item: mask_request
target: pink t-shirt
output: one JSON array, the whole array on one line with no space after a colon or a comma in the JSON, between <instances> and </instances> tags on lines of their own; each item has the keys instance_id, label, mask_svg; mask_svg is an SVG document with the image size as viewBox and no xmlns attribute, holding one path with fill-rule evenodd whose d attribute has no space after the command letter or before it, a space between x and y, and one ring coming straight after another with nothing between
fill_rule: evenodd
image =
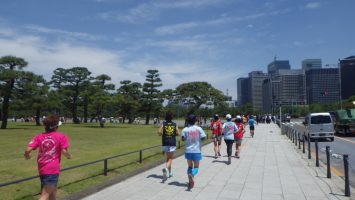
<instances>
[{"instance_id":1,"label":"pink t-shirt","mask_svg":"<svg viewBox=\"0 0 355 200\"><path fill-rule=\"evenodd\" d=\"M65 149L69 147L67 136L61 133L57 132L53 132L49 133L41 133L35 136L27 146L36 149L39 147L38 158L37 157L38 166L38 170L40 175L51 174L59 174L60 168L61 153L62 149Z\"/></svg>"}]
</instances>

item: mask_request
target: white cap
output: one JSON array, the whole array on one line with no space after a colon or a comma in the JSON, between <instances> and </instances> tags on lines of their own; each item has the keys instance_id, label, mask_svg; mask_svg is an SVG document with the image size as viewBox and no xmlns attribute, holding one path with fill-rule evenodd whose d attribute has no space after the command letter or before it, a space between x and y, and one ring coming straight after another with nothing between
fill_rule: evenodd
<instances>
[{"instance_id":1,"label":"white cap","mask_svg":"<svg viewBox=\"0 0 355 200\"><path fill-rule=\"evenodd\" d=\"M236 116L237 119L241 119L241 116L239 115Z\"/></svg>"},{"instance_id":2,"label":"white cap","mask_svg":"<svg viewBox=\"0 0 355 200\"><path fill-rule=\"evenodd\" d=\"M231 119L233 117L229 114L227 114L226 117L226 119Z\"/></svg>"}]
</instances>

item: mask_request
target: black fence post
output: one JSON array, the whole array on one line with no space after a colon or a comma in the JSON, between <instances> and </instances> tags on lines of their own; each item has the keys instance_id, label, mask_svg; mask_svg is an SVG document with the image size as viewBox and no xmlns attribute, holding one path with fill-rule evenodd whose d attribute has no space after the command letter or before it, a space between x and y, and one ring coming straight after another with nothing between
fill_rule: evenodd
<instances>
[{"instance_id":1,"label":"black fence post","mask_svg":"<svg viewBox=\"0 0 355 200\"><path fill-rule=\"evenodd\" d=\"M301 139L298 134L298 146L299 144L298 149L301 149Z\"/></svg>"},{"instance_id":2,"label":"black fence post","mask_svg":"<svg viewBox=\"0 0 355 200\"><path fill-rule=\"evenodd\" d=\"M104 176L107 176L108 166L108 161L106 158L104 161Z\"/></svg>"},{"instance_id":3,"label":"black fence post","mask_svg":"<svg viewBox=\"0 0 355 200\"><path fill-rule=\"evenodd\" d=\"M349 166L348 155L344 154L346 155L343 155L344 166L345 180L345 196L348 196L349 197L351 193L350 192L349 177Z\"/></svg>"},{"instance_id":4,"label":"black fence post","mask_svg":"<svg viewBox=\"0 0 355 200\"><path fill-rule=\"evenodd\" d=\"M302 135L303 151L304 154L305 152L305 135Z\"/></svg>"},{"instance_id":5,"label":"black fence post","mask_svg":"<svg viewBox=\"0 0 355 200\"><path fill-rule=\"evenodd\" d=\"M326 146L326 150L327 164L327 178L331 178L331 174L330 163L330 147L328 146Z\"/></svg>"},{"instance_id":6,"label":"black fence post","mask_svg":"<svg viewBox=\"0 0 355 200\"><path fill-rule=\"evenodd\" d=\"M143 154L142 156L143 152L141 149L139 152L139 162L142 163L143 159Z\"/></svg>"},{"instance_id":7,"label":"black fence post","mask_svg":"<svg viewBox=\"0 0 355 200\"><path fill-rule=\"evenodd\" d=\"M319 167L319 161L318 146L318 141L316 138L315 143L316 157L316 167Z\"/></svg>"},{"instance_id":8,"label":"black fence post","mask_svg":"<svg viewBox=\"0 0 355 200\"><path fill-rule=\"evenodd\" d=\"M294 130L295 144L296 147L298 143L297 134L296 130Z\"/></svg>"},{"instance_id":9,"label":"black fence post","mask_svg":"<svg viewBox=\"0 0 355 200\"><path fill-rule=\"evenodd\" d=\"M311 144L310 139L310 135L308 132L307 142L308 140L308 159L311 159Z\"/></svg>"}]
</instances>

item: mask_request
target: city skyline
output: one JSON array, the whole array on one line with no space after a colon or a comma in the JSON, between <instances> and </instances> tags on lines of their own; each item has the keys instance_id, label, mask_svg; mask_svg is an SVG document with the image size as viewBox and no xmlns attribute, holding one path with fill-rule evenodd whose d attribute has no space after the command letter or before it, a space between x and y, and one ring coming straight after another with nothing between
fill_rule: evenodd
<instances>
[{"instance_id":1,"label":"city skyline","mask_svg":"<svg viewBox=\"0 0 355 200\"><path fill-rule=\"evenodd\" d=\"M5 0L0 8L0 56L12 55L24 58L30 65L25 69L43 75L49 80L54 69L61 67L68 68L78 66L86 67L96 75L104 73L112 77L112 82L118 86L120 81L129 79L133 81L144 82L147 69L158 69L163 83L162 89L174 88L182 83L194 81L207 81L224 93L228 90L233 99L237 99L236 79L247 76L250 71L267 71L267 65L273 61L275 56L280 60L290 60L291 69L301 69L303 59L322 59L323 65L333 66L341 59L355 54L355 38L351 35L355 32L355 27L351 25L355 15L351 8L355 7L355 2L350 0L339 1L302 1L280 0L260 3L259 1L206 0L202 1L194 0L169 1L157 0L138 1L132 0L89 0L50 2L42 0L36 1Z\"/></svg>"}]
</instances>

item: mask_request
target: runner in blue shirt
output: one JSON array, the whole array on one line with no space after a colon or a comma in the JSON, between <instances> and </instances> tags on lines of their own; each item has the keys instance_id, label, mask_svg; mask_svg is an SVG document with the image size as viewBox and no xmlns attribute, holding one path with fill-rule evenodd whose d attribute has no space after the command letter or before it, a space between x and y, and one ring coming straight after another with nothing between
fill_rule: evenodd
<instances>
[{"instance_id":1,"label":"runner in blue shirt","mask_svg":"<svg viewBox=\"0 0 355 200\"><path fill-rule=\"evenodd\" d=\"M206 136L206 135L202 128L196 125L195 124L196 120L196 116L194 114L190 114L187 118L187 127L183 128L181 136L182 136L182 140L186 141L185 146L185 157L187 160L188 168L187 172L189 181L188 188L190 189L194 187L194 177L198 172L199 166L199 162L202 158L201 151L201 140L203 140Z\"/></svg>"},{"instance_id":2,"label":"runner in blue shirt","mask_svg":"<svg viewBox=\"0 0 355 200\"><path fill-rule=\"evenodd\" d=\"M255 125L255 120L254 120L252 115L250 115L248 122L250 130L251 137L254 137L254 132L255 128L254 123Z\"/></svg>"}]
</instances>

